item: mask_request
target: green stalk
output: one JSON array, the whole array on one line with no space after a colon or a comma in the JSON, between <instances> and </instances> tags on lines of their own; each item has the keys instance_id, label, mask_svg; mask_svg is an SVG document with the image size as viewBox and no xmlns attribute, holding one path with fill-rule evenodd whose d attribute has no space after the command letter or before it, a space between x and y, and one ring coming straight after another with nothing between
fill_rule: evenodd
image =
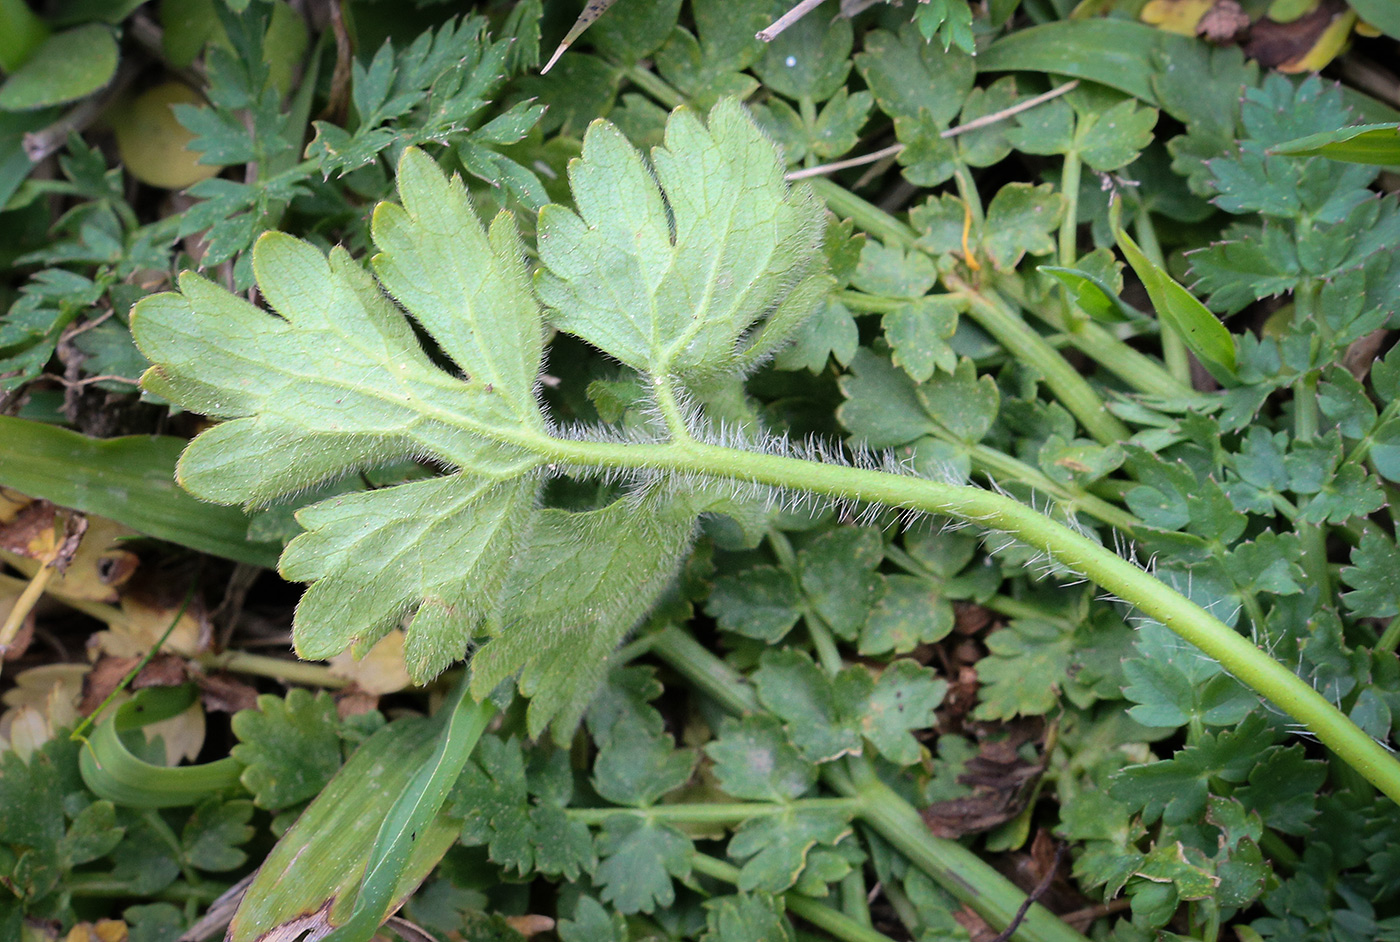
<instances>
[{"instance_id":1,"label":"green stalk","mask_svg":"<svg viewBox=\"0 0 1400 942\"><path fill-rule=\"evenodd\" d=\"M852 774L833 764L825 768L827 784L857 801L858 816L955 897L999 929L1007 926L1025 899L1025 894L969 849L955 841L934 836L911 805L873 776L864 762L857 762ZM748 685L725 680L729 667L687 634L673 627L663 630L652 652L735 715L758 711L762 708ZM1033 907L1015 935L1022 942L1086 942L1085 938L1040 907Z\"/></svg>"},{"instance_id":2,"label":"green stalk","mask_svg":"<svg viewBox=\"0 0 1400 942\"><path fill-rule=\"evenodd\" d=\"M633 66L624 71L625 76L646 93L668 108L680 107L686 103L684 95L654 73L640 66Z\"/></svg>"},{"instance_id":3,"label":"green stalk","mask_svg":"<svg viewBox=\"0 0 1400 942\"><path fill-rule=\"evenodd\" d=\"M871 927L873 923L869 906L869 893L862 870L858 868L852 870L841 882L842 911L860 925Z\"/></svg>"},{"instance_id":4,"label":"green stalk","mask_svg":"<svg viewBox=\"0 0 1400 942\"><path fill-rule=\"evenodd\" d=\"M963 294L969 302L969 314L1018 361L1040 374L1054 395L1091 435L1103 445L1115 444L1131 437L1129 429L1107 410L1102 399L1079 372L1041 336L1027 325L1004 300L992 291L977 291L953 274L945 274L942 279L949 290Z\"/></svg>"},{"instance_id":5,"label":"green stalk","mask_svg":"<svg viewBox=\"0 0 1400 942\"><path fill-rule=\"evenodd\" d=\"M570 818L590 826L600 826L610 818L620 815L639 817L650 823L687 824L737 824L751 819L782 814L795 810L835 812L854 815L861 807L859 799L843 798L809 798L786 802L682 803L656 805L644 808L566 808L565 813Z\"/></svg>"},{"instance_id":6,"label":"green stalk","mask_svg":"<svg viewBox=\"0 0 1400 942\"><path fill-rule=\"evenodd\" d=\"M1051 391L1090 434L1103 444L1117 443L1130 437L1129 429L1107 411L1102 400L1078 371L1038 333L1029 326L999 297L992 293L982 293L954 275L943 275L944 285L951 291L964 295L969 303L969 314L1015 358L1043 376ZM896 244L906 249L916 249L917 233L888 214L829 180L814 178L808 182L836 214L853 219L862 230L888 244Z\"/></svg>"},{"instance_id":7,"label":"green stalk","mask_svg":"<svg viewBox=\"0 0 1400 942\"><path fill-rule=\"evenodd\" d=\"M971 907L998 931L1009 925L1025 899L1025 894L994 868L958 843L932 834L918 812L877 777L863 758L848 759L849 773L835 765L825 768L824 780L840 793L862 797L865 803L862 818L914 864L931 876L955 898ZM1056 942L1085 942L1085 937L1067 925L1039 903L1031 906L1015 935L1017 939ZM965 853L971 861L961 858Z\"/></svg>"},{"instance_id":8,"label":"green stalk","mask_svg":"<svg viewBox=\"0 0 1400 942\"><path fill-rule=\"evenodd\" d=\"M891 942L889 937L810 897L794 892L790 892L781 896L784 906L792 913L823 930L834 937L849 942ZM692 866L695 871L737 886L739 879L739 870L730 864L708 855L696 853L692 858Z\"/></svg>"},{"instance_id":9,"label":"green stalk","mask_svg":"<svg viewBox=\"0 0 1400 942\"><path fill-rule=\"evenodd\" d=\"M1394 654L1400 645L1400 616L1395 616L1388 624L1374 648L1374 653L1381 653Z\"/></svg>"},{"instance_id":10,"label":"green stalk","mask_svg":"<svg viewBox=\"0 0 1400 942\"><path fill-rule=\"evenodd\" d=\"M973 487L757 453L694 442L628 445L547 439L546 459L579 466L653 469L802 490L837 499L862 501L958 518L1012 536L1095 583L1165 625L1210 656L1242 682L1278 706L1393 799L1400 803L1400 763L1302 679L1196 604L1105 547L1010 498Z\"/></svg>"},{"instance_id":11,"label":"green stalk","mask_svg":"<svg viewBox=\"0 0 1400 942\"><path fill-rule=\"evenodd\" d=\"M1060 189L1066 203L1065 212L1058 235L1058 253L1059 265L1063 267L1073 267L1077 259L1078 211L1078 203L1082 166L1081 158L1077 150L1071 149L1064 157Z\"/></svg>"},{"instance_id":12,"label":"green stalk","mask_svg":"<svg viewBox=\"0 0 1400 942\"><path fill-rule=\"evenodd\" d=\"M1326 531L1323 523L1298 525L1298 532L1303 552L1302 565L1312 584L1318 588L1321 598L1331 598L1332 589L1326 550ZM1303 375L1294 383L1294 434L1297 441L1306 441L1317 437L1319 426L1319 407L1317 395L1318 371L1314 370ZM1297 295L1298 303L1302 304L1304 292L1300 290Z\"/></svg>"},{"instance_id":13,"label":"green stalk","mask_svg":"<svg viewBox=\"0 0 1400 942\"><path fill-rule=\"evenodd\" d=\"M1044 304L1031 309L1021 298L1020 279L1008 276L997 279L998 288L1023 308L1062 334L1067 342L1139 393L1166 398L1176 398L1189 395L1194 391L1189 383L1178 380L1157 361L1122 341L1098 323L1087 319L1075 324L1062 314L1056 305ZM1172 335L1179 345L1180 340Z\"/></svg>"}]
</instances>

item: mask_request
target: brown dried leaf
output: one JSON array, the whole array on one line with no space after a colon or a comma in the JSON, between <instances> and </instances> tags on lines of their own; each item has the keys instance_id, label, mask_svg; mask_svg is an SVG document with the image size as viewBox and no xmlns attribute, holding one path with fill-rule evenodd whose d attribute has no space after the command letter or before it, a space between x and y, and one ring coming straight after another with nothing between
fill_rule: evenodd
<instances>
[{"instance_id":1,"label":"brown dried leaf","mask_svg":"<svg viewBox=\"0 0 1400 942\"><path fill-rule=\"evenodd\" d=\"M87 526L87 520L82 515L59 508L47 501L37 500L30 503L18 512L11 521L0 527L0 552L54 566L61 572L67 568L77 550ZM34 567L18 566L32 576Z\"/></svg>"},{"instance_id":2,"label":"brown dried leaf","mask_svg":"<svg viewBox=\"0 0 1400 942\"><path fill-rule=\"evenodd\" d=\"M200 689L202 702L206 712L222 712L232 714L244 709L252 709L256 707L257 689L231 675L230 674L196 674L195 679Z\"/></svg>"},{"instance_id":3,"label":"brown dried leaf","mask_svg":"<svg viewBox=\"0 0 1400 942\"><path fill-rule=\"evenodd\" d=\"M1257 60L1264 66L1270 68L1280 67L1287 63L1302 60L1319 41L1337 16L1345 14L1347 7L1344 0L1323 0L1317 8L1289 22L1281 23L1265 17L1254 23L1243 46L1246 55Z\"/></svg>"},{"instance_id":4,"label":"brown dried leaf","mask_svg":"<svg viewBox=\"0 0 1400 942\"><path fill-rule=\"evenodd\" d=\"M117 688L123 679L139 662L140 656L120 657L103 656L97 660L82 681L82 695L77 709L84 716L90 716Z\"/></svg>"},{"instance_id":5,"label":"brown dried leaf","mask_svg":"<svg viewBox=\"0 0 1400 942\"><path fill-rule=\"evenodd\" d=\"M1217 0L1197 24L1195 33L1208 41L1220 44L1231 42L1250 27L1251 20L1236 0Z\"/></svg>"},{"instance_id":6,"label":"brown dried leaf","mask_svg":"<svg viewBox=\"0 0 1400 942\"><path fill-rule=\"evenodd\" d=\"M973 795L934 803L921 811L924 821L935 835L949 839L987 830L1014 818L1024 809L1045 766L1044 756L1031 763L1020 756L1018 747L1036 737L1029 728L1020 724L1009 724L999 729L1007 735L994 740L984 740L979 747L979 754L967 762L965 772L957 778L959 783L972 787Z\"/></svg>"},{"instance_id":7,"label":"brown dried leaf","mask_svg":"<svg viewBox=\"0 0 1400 942\"><path fill-rule=\"evenodd\" d=\"M338 717L342 720L369 712L377 708L380 700L379 695L364 691L352 684L335 695L336 708Z\"/></svg>"}]
</instances>

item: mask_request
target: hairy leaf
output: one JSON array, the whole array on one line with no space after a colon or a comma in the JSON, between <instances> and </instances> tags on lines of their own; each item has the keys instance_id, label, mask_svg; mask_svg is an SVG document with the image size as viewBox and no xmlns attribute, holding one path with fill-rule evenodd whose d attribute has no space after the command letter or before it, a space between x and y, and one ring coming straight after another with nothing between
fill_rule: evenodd
<instances>
[{"instance_id":1,"label":"hairy leaf","mask_svg":"<svg viewBox=\"0 0 1400 942\"><path fill-rule=\"evenodd\" d=\"M651 168L613 125L594 123L585 138L582 158L571 165L570 176L579 213L551 204L540 214L539 249L545 268L537 280L540 297L552 308L551 321L640 371L692 381L755 365L787 341L830 284L821 249L825 229L821 207L807 187L788 188L772 147L742 107L728 99L711 110L707 125L685 108L671 115L663 146L653 150Z\"/></svg>"},{"instance_id":2,"label":"hairy leaf","mask_svg":"<svg viewBox=\"0 0 1400 942\"><path fill-rule=\"evenodd\" d=\"M411 455L428 455L459 472L442 478L336 498L306 511L301 522L311 531L291 543L281 563L289 578L317 581L298 610L295 641L306 656L325 657L351 646L364 652L410 611L416 611L405 651L409 669L421 681L461 656L471 636L494 615L512 554L529 523L535 494L526 444L545 427L531 389L541 353L541 328L511 221L502 216L487 234L476 221L460 182L449 181L422 152L406 151L398 183L405 207L382 208L376 218L381 275L460 371L455 377L434 363L405 319L363 270L337 249L328 261L310 246L277 233L262 237L253 255L261 292L281 317L270 316L200 277L185 275L181 292L144 300L133 318L135 337L154 364L145 381L171 401L229 420L199 436L180 459L181 483L200 496L227 503L259 503L371 465Z\"/></svg>"}]
</instances>

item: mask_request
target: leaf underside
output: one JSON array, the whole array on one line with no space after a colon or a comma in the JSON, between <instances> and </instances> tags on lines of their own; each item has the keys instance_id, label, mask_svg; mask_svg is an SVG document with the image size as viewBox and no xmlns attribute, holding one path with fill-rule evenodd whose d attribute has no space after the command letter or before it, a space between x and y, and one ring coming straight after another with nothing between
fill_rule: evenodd
<instances>
[{"instance_id":1,"label":"leaf underside","mask_svg":"<svg viewBox=\"0 0 1400 942\"><path fill-rule=\"evenodd\" d=\"M571 172L579 214L555 205L542 211L538 232L542 268L532 281L513 218L505 212L483 227L460 180L448 177L423 151L407 148L398 168L399 204L380 204L373 214L373 275L339 248L329 254L284 234L268 232L254 247L253 268L271 314L195 274L182 276L179 292L148 297L133 312L133 337L152 363L144 387L185 408L224 420L196 437L180 460L178 478L194 495L214 502L259 505L386 464L408 460L443 471L442 475L333 497L297 513L304 531L287 545L278 567L285 578L312 583L297 609L293 638L301 656L322 659L349 648L359 656L406 619L405 663L413 679L426 682L478 644L472 691L479 699L512 676L531 701L529 731L572 729L604 674L611 651L672 579L708 497L654 484L592 511L570 511L539 506L556 439L535 392L544 354L545 316L658 382L682 386L754 367L790 338L830 285L821 248L825 213L809 190L788 188L776 152L740 104L718 104L706 122L684 108L674 114L649 166L612 125L595 123Z\"/></svg>"}]
</instances>

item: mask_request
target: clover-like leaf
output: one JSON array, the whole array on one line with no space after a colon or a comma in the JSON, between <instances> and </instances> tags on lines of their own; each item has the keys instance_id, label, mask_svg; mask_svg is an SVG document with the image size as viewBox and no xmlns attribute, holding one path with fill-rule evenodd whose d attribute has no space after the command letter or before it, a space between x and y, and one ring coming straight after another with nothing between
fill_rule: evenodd
<instances>
[{"instance_id":1,"label":"clover-like leaf","mask_svg":"<svg viewBox=\"0 0 1400 942\"><path fill-rule=\"evenodd\" d=\"M545 269L536 280L541 299L552 308L551 321L640 371L684 380L753 367L787 341L830 286L821 249L824 233L823 209L808 188L787 186L776 151L737 101L724 100L709 113L708 126L687 108L676 111L668 122L664 144L652 152L651 167L614 126L596 121L585 136L582 158L571 165L570 174L578 212L551 204L540 213L538 245Z\"/></svg>"}]
</instances>

